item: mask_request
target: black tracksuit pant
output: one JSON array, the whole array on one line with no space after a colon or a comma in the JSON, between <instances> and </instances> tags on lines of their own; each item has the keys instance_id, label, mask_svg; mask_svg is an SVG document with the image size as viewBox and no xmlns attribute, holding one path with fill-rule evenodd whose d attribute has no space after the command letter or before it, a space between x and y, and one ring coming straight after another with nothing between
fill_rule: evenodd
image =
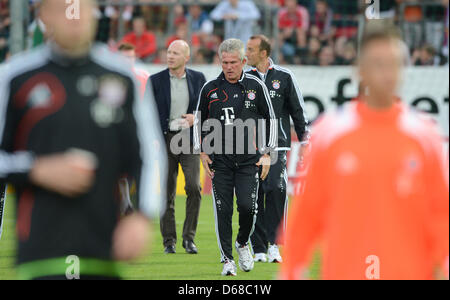
<instances>
[{"instance_id":1,"label":"black tracksuit pant","mask_svg":"<svg viewBox=\"0 0 450 300\"><path fill-rule=\"evenodd\" d=\"M261 181L261 188L259 189L258 202L258 209L257 220L254 232L251 237L252 246L254 253L267 253L268 248L268 244L276 244L277 238L277 234L288 204L287 195L287 172L286 168L287 156L286 151L278 151L278 161L271 166L268 176L265 181Z\"/></svg>"},{"instance_id":2,"label":"black tracksuit pant","mask_svg":"<svg viewBox=\"0 0 450 300\"><path fill-rule=\"evenodd\" d=\"M234 194L236 194L239 217L239 231L237 237L237 242L241 245L247 244L253 231L256 220L257 208L257 201L259 186L260 168L253 163L244 165L237 164L231 159L224 155L214 155L213 162L211 167L214 172L214 176L212 180L214 211L215 209L216 231L220 251L223 260L233 260L232 250L234 245L232 238L232 220L234 204Z\"/></svg>"},{"instance_id":3,"label":"black tracksuit pant","mask_svg":"<svg viewBox=\"0 0 450 300\"><path fill-rule=\"evenodd\" d=\"M0 239L2 235L3 220L5 207L6 189L6 184L4 184L0 183Z\"/></svg>"}]
</instances>

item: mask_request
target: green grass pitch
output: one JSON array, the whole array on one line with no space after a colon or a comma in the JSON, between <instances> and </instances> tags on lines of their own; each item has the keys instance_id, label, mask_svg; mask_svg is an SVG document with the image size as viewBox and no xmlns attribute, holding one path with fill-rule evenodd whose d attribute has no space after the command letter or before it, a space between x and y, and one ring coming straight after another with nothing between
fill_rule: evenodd
<instances>
[{"instance_id":1,"label":"green grass pitch","mask_svg":"<svg viewBox=\"0 0 450 300\"><path fill-rule=\"evenodd\" d=\"M154 223L154 240L149 253L136 261L124 264L123 273L124 279L149 280L271 280L276 278L279 264L257 263L253 271L246 273L238 270L238 277L224 277L220 275L222 269L215 231L215 223L211 196L203 196L196 240L199 251L199 255L187 255L181 245L181 240L178 241L177 254L169 255L164 254L161 236L159 230L159 223ZM15 229L15 209L13 200L11 196L7 200L3 231L3 235L0 241L0 280L16 279L16 271L14 267L16 242ZM185 213L185 197L176 197L176 210L177 232L180 240L182 229ZM238 227L238 215L235 210L233 221L233 238L235 239ZM312 274L317 273L317 262L312 265ZM234 254L236 260L238 255Z\"/></svg>"},{"instance_id":2,"label":"green grass pitch","mask_svg":"<svg viewBox=\"0 0 450 300\"><path fill-rule=\"evenodd\" d=\"M137 260L124 265L123 274L125 279L186 280L213 280L217 279L270 280L276 277L278 265L274 264L256 264L254 269L251 273L238 272L238 276L234 278L225 278L220 275L222 269L215 231L215 225L211 196L203 196L196 240L199 251L199 255L190 255L186 254L179 239L177 246L177 255L167 255L163 253L162 239L159 230L159 224L155 222L153 244L149 254ZM15 233L15 223L14 200L9 196L6 206L3 235L0 241L0 280L9 279L16 279L16 272L14 268L16 240ZM185 197L177 197L176 205L177 232L180 240L185 213ZM237 212L235 212L233 222L234 239L237 233Z\"/></svg>"}]
</instances>

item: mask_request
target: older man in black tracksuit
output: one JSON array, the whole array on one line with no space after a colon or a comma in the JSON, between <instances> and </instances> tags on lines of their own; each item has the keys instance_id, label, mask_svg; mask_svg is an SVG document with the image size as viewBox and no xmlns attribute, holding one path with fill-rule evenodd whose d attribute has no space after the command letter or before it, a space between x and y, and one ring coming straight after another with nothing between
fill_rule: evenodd
<instances>
[{"instance_id":1,"label":"older man in black tracksuit","mask_svg":"<svg viewBox=\"0 0 450 300\"><path fill-rule=\"evenodd\" d=\"M245 54L245 45L239 40L231 39L223 42L219 50L223 72L218 78L209 82L203 87L199 100L194 128L196 133L202 128L201 141L198 135L194 135L196 149L202 147L201 160L208 175L212 177L213 193L216 221L216 230L219 246L224 264L222 275L236 276L236 266L233 260L232 249L232 229L233 197L236 192L240 226L235 245L239 258L239 265L242 270L247 272L253 269L254 264L248 243L256 221L257 203L260 176L264 181L270 167L270 159L267 154L272 149L276 148L277 136L276 120L267 89L262 81L255 76L242 72L246 63ZM256 127L259 119L265 120L265 126L259 131ZM262 137L265 130L267 138ZM210 129L212 125L214 130ZM207 148L212 145L211 149Z\"/></svg>"},{"instance_id":2,"label":"older man in black tracksuit","mask_svg":"<svg viewBox=\"0 0 450 300\"><path fill-rule=\"evenodd\" d=\"M269 91L274 111L279 123L278 144L276 151L278 155L278 161L272 165L268 178L262 185L260 190L258 214L255 231L251 238L256 262L283 262L277 244L277 232L288 205L287 196L287 184L288 178L286 169L287 155L291 145L291 125L290 118L292 118L296 133L302 144L306 144L308 139L307 120L305 114L304 101L299 86L291 71L274 64L270 58L271 46L267 37L261 35L252 37L248 42L247 49L248 62L253 68L247 73L253 75L264 81Z\"/></svg>"}]
</instances>

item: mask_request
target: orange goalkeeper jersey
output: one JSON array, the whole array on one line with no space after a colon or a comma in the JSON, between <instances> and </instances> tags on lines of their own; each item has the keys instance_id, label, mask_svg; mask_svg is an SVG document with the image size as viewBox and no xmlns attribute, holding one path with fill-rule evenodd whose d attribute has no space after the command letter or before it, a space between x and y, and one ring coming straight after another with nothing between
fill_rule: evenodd
<instances>
[{"instance_id":1,"label":"orange goalkeeper jersey","mask_svg":"<svg viewBox=\"0 0 450 300\"><path fill-rule=\"evenodd\" d=\"M413 111L401 102L395 104L391 109L384 111L371 110L363 101L356 101L323 117L314 128L309 151L305 158L308 171L304 193L295 198L288 219L288 227L284 237L284 262L282 266L281 279L301 279L313 252L319 244L322 257L322 279L433 279L435 266L443 266L448 261L449 245L449 202L448 167L442 139L434 124L419 113Z\"/></svg>"}]
</instances>

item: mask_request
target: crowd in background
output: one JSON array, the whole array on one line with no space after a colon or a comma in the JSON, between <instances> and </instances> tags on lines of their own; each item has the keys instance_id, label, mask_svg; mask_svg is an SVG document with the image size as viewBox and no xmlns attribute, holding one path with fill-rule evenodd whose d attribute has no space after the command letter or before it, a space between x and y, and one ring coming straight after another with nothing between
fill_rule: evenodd
<instances>
[{"instance_id":1,"label":"crowd in background","mask_svg":"<svg viewBox=\"0 0 450 300\"><path fill-rule=\"evenodd\" d=\"M166 48L173 40L180 39L186 40L192 46L192 63L197 64L218 63L217 50L222 40L231 37L247 40L252 34L263 33L265 29L276 25L276 29L270 31L274 44L278 46L277 59L280 64L294 64L327 66L353 64L357 55L357 39L359 19L365 12L360 0L223 0L199 0L183 1L184 5L174 0L163 1L164 5L154 5L163 2L156 0L139 0L140 5L126 5L120 10L116 0L110 0L108 5L101 5L96 13L99 23L97 39L115 49L124 41L136 46L137 56L146 63L166 63ZM437 4L425 7L412 5L400 12L399 5L403 2L420 2L425 0L381 0L381 17L391 19L397 23L402 18L401 29L411 55L411 65L442 65L448 63L448 0L427 0ZM27 47L33 47L45 41L45 25L37 18L38 12L39 0L30 0L30 5ZM9 0L0 0L0 62L8 56L10 17ZM267 19L263 15L262 6L268 4L272 6L271 11L270 26L266 26Z\"/></svg>"}]
</instances>

